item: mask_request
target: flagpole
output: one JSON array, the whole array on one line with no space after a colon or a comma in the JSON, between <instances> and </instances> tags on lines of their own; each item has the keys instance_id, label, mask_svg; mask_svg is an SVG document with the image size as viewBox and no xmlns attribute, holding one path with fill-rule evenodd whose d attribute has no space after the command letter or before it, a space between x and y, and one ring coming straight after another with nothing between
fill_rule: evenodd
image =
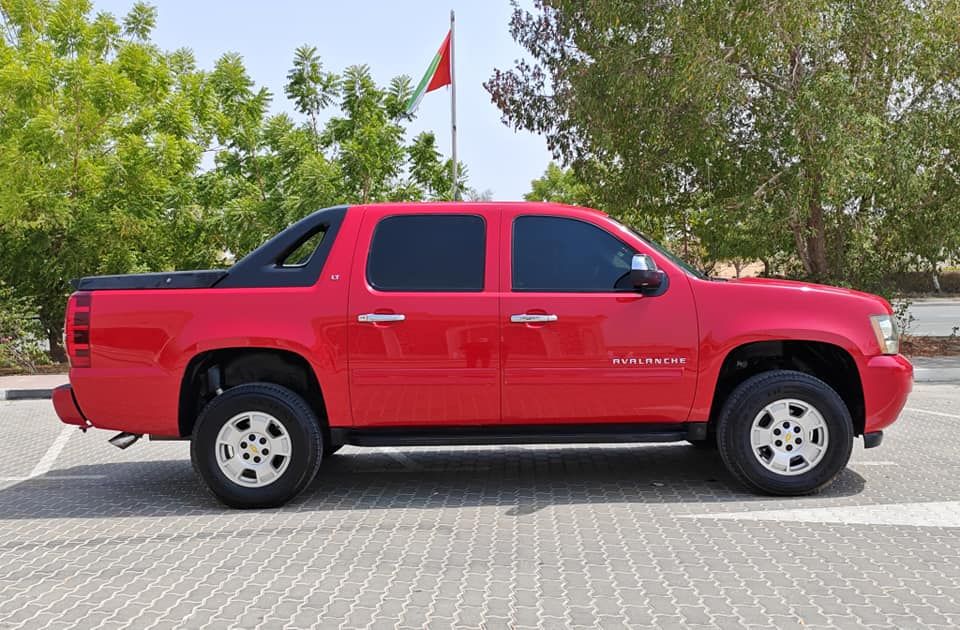
<instances>
[{"instance_id":1,"label":"flagpole","mask_svg":"<svg viewBox=\"0 0 960 630\"><path fill-rule=\"evenodd\" d=\"M458 174L457 155L457 135L456 112L456 93L455 70L455 50L454 39L455 19L454 12L451 8L450 15L450 69L451 87L450 91L451 95L452 165L452 193L454 202L459 199L458 183L457 178Z\"/></svg>"}]
</instances>

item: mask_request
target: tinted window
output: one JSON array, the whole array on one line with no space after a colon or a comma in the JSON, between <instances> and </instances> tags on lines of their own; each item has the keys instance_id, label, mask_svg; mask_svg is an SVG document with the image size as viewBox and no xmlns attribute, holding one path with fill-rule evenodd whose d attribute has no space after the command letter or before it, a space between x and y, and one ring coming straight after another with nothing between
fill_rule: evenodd
<instances>
[{"instance_id":1,"label":"tinted window","mask_svg":"<svg viewBox=\"0 0 960 630\"><path fill-rule=\"evenodd\" d=\"M380 221L375 229L367 266L367 280L375 289L386 291L480 291L483 287L485 236L485 226L482 217L463 215L410 215L389 217Z\"/></svg>"},{"instance_id":2,"label":"tinted window","mask_svg":"<svg viewBox=\"0 0 960 630\"><path fill-rule=\"evenodd\" d=\"M513 289L517 291L581 291L585 292L630 290L629 273L634 249L600 228L578 220L543 216L522 216L515 220L513 228Z\"/></svg>"},{"instance_id":3,"label":"tinted window","mask_svg":"<svg viewBox=\"0 0 960 630\"><path fill-rule=\"evenodd\" d=\"M318 248L326 232L322 229L306 237L284 258L280 264L283 267L298 267L305 266Z\"/></svg>"}]
</instances>

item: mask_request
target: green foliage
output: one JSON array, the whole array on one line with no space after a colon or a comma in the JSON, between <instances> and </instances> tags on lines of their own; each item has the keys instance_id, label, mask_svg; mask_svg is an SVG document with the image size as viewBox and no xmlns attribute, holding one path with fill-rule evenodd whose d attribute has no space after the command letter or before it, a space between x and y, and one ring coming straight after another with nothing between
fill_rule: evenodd
<instances>
[{"instance_id":1,"label":"green foliage","mask_svg":"<svg viewBox=\"0 0 960 630\"><path fill-rule=\"evenodd\" d=\"M16 299L27 299L35 309L54 358L63 359L60 337L69 279L86 275L218 266L229 255L243 255L286 226L319 208L336 204L401 199L442 199L450 195L449 162L442 159L433 134L424 133L407 142L404 105L411 91L408 77L396 77L385 88L375 84L366 66L352 66L340 74L325 71L315 47L297 47L284 91L303 122L284 114L270 115L271 93L251 80L239 55L225 53L210 70L200 70L190 50L162 51L149 41L158 16L154 7L138 1L120 21L108 13L94 13L90 0L0 0L0 267L0 282L6 282Z\"/></svg>"},{"instance_id":2,"label":"green foliage","mask_svg":"<svg viewBox=\"0 0 960 630\"><path fill-rule=\"evenodd\" d=\"M315 136L319 135L317 119L321 111L333 103L338 85L338 78L335 74L322 71L322 64L315 47L303 45L297 48L295 52L293 67L287 74L288 81L285 92L288 98L294 101L297 111L308 116L310 120L312 130Z\"/></svg>"},{"instance_id":3,"label":"green foliage","mask_svg":"<svg viewBox=\"0 0 960 630\"><path fill-rule=\"evenodd\" d=\"M6 114L0 120L0 275L19 295L34 299L55 358L60 358L60 335L67 278L94 273L113 273L172 266L160 250L147 249L147 244L159 240L171 221L172 210L189 201L189 180L199 164L202 150L196 139L204 134L197 123L195 86L181 56L176 60L145 41L156 15L150 7L137 3L121 25L104 13L90 19L90 3L82 0L64 0L53 5L29 0L10 0L3 3L5 40L0 45L0 89Z\"/></svg>"},{"instance_id":4,"label":"green foliage","mask_svg":"<svg viewBox=\"0 0 960 630\"><path fill-rule=\"evenodd\" d=\"M960 178L960 126L960 4L955 0L924 2L845 0L733 3L709 1L644 3L613 1L537 0L532 11L515 8L511 33L535 58L508 71L496 71L486 85L507 123L544 134L557 157L590 189L600 205L612 213L636 218L645 228L679 242L692 236L705 258L755 258L795 261L804 276L873 288L882 274L913 259L936 264L960 252Z\"/></svg>"},{"instance_id":5,"label":"green foliage","mask_svg":"<svg viewBox=\"0 0 960 630\"><path fill-rule=\"evenodd\" d=\"M36 306L28 298L16 297L10 287L0 283L0 366L11 366L35 373L38 366L48 362L46 354L42 348L42 342L45 337L44 331L38 319Z\"/></svg>"},{"instance_id":6,"label":"green foliage","mask_svg":"<svg viewBox=\"0 0 960 630\"><path fill-rule=\"evenodd\" d=\"M593 202L588 187L581 182L572 171L561 168L552 162L548 164L543 176L531 182L531 191L523 196L526 201L548 201L581 206L591 206Z\"/></svg>"}]
</instances>

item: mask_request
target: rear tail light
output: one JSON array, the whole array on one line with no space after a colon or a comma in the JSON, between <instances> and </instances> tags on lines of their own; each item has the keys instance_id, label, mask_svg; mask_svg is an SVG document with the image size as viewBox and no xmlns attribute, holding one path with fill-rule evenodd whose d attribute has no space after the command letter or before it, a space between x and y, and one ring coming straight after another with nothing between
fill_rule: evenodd
<instances>
[{"instance_id":1,"label":"rear tail light","mask_svg":"<svg viewBox=\"0 0 960 630\"><path fill-rule=\"evenodd\" d=\"M71 366L75 368L91 367L90 346L90 331L92 294L88 292L76 292L70 296L67 307L65 326L65 334L66 350Z\"/></svg>"}]
</instances>

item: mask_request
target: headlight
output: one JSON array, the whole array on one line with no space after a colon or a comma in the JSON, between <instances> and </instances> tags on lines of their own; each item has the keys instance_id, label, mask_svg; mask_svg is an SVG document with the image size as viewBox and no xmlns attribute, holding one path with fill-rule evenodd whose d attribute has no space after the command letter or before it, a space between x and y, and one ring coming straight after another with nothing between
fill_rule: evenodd
<instances>
[{"instance_id":1,"label":"headlight","mask_svg":"<svg viewBox=\"0 0 960 630\"><path fill-rule=\"evenodd\" d=\"M871 322L882 354L897 354L899 351L899 333L897 329L895 321L891 315L875 315L871 316Z\"/></svg>"}]
</instances>

